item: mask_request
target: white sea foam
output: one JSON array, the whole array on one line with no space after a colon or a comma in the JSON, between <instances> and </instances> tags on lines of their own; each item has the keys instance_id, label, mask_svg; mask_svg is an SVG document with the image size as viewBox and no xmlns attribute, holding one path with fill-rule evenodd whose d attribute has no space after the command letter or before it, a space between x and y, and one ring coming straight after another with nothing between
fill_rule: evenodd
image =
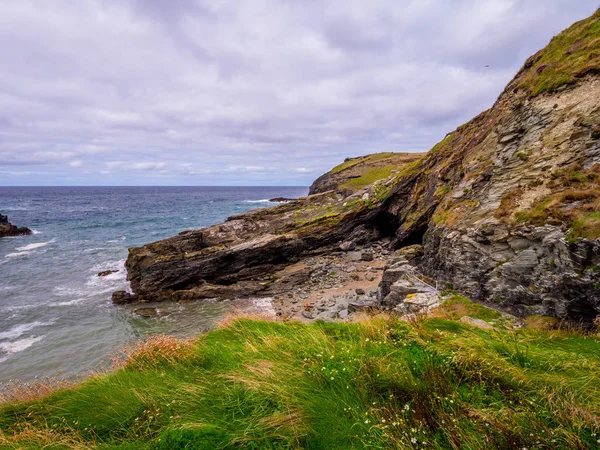
<instances>
[{"instance_id":1,"label":"white sea foam","mask_svg":"<svg viewBox=\"0 0 600 450\"><path fill-rule=\"evenodd\" d=\"M270 200L268 199L262 199L260 200L248 200L242 201L245 203L270 203Z\"/></svg>"},{"instance_id":2,"label":"white sea foam","mask_svg":"<svg viewBox=\"0 0 600 450\"><path fill-rule=\"evenodd\" d=\"M55 242L55 240L51 240L51 241L35 243L29 244L21 247L17 247L16 250L23 252L32 250L46 246L50 244L51 243Z\"/></svg>"},{"instance_id":3,"label":"white sea foam","mask_svg":"<svg viewBox=\"0 0 600 450\"><path fill-rule=\"evenodd\" d=\"M55 321L49 322L45 322L35 321L30 323L17 325L7 331L0 333L0 339L14 339L20 337L24 333L33 329L40 326L44 326L51 325Z\"/></svg>"},{"instance_id":4,"label":"white sea foam","mask_svg":"<svg viewBox=\"0 0 600 450\"><path fill-rule=\"evenodd\" d=\"M43 232L34 229L31 230L33 235L43 234L41 233Z\"/></svg>"},{"instance_id":5,"label":"white sea foam","mask_svg":"<svg viewBox=\"0 0 600 450\"><path fill-rule=\"evenodd\" d=\"M86 300L85 298L76 298L76 299L68 301L60 302L56 302L50 303L47 305L51 307L64 306L70 306L78 304Z\"/></svg>"},{"instance_id":6,"label":"white sea foam","mask_svg":"<svg viewBox=\"0 0 600 450\"><path fill-rule=\"evenodd\" d=\"M7 258L15 258L29 255L32 252L26 251L22 251L20 252L10 253L4 256Z\"/></svg>"},{"instance_id":7,"label":"white sea foam","mask_svg":"<svg viewBox=\"0 0 600 450\"><path fill-rule=\"evenodd\" d=\"M5 360L13 354L23 351L30 347L36 343L44 339L45 335L39 336L34 336L21 339L11 342L0 342L0 352L9 354L3 357L0 356L0 362Z\"/></svg>"}]
</instances>

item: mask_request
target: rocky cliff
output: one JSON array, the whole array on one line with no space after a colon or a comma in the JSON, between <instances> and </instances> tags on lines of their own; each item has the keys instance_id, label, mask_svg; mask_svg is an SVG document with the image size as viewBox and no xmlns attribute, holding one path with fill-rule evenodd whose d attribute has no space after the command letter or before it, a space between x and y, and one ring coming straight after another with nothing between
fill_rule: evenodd
<instances>
[{"instance_id":1,"label":"rocky cliff","mask_svg":"<svg viewBox=\"0 0 600 450\"><path fill-rule=\"evenodd\" d=\"M8 217L0 214L0 238L4 237L8 237L31 234L33 232L29 228L23 227L17 227L8 222Z\"/></svg>"},{"instance_id":2,"label":"rocky cliff","mask_svg":"<svg viewBox=\"0 0 600 450\"><path fill-rule=\"evenodd\" d=\"M540 314L588 320L600 312L600 11L555 37L547 47L530 58L490 109L449 134L426 155L380 154L348 160L314 182L308 197L266 210L259 210L231 218L225 223L130 250L127 267L132 289L139 299L174 299L255 295L271 295L305 279L310 274L290 273L285 268L302 258L363 245L388 243L394 249L422 243L423 253L415 263L421 273L475 298L521 314Z\"/></svg>"}]
</instances>

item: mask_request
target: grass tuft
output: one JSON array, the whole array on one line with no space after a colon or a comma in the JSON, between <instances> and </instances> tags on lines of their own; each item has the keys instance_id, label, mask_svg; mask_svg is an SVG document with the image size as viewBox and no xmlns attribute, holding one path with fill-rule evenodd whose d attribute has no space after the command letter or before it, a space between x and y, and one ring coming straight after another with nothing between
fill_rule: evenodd
<instances>
[{"instance_id":1,"label":"grass tuft","mask_svg":"<svg viewBox=\"0 0 600 450\"><path fill-rule=\"evenodd\" d=\"M113 372L30 401L14 400L0 407L0 447L4 448L267 449L459 448L482 449L528 448L597 448L600 430L600 342L598 334L531 328L515 331L501 326L500 314L455 294L434 317L407 323L389 316L364 317L354 323L280 323L231 317L221 327L192 341L161 338L150 340L127 351L125 362ZM464 325L456 319L464 314L497 323L495 329L486 331Z\"/></svg>"}]
</instances>

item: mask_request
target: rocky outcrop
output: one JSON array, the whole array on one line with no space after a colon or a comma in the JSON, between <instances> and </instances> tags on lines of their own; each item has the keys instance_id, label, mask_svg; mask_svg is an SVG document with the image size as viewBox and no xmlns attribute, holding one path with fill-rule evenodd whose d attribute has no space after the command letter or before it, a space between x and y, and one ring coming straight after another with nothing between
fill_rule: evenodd
<instances>
[{"instance_id":1,"label":"rocky outcrop","mask_svg":"<svg viewBox=\"0 0 600 450\"><path fill-rule=\"evenodd\" d=\"M305 273L290 273L285 268L305 256L325 253L337 248L342 241L347 240L361 244L377 238L378 231L368 227L367 221L371 210L366 202L344 203L342 195L333 192L310 196L268 209L261 209L228 218L226 222L205 229L184 232L175 237L136 248L130 249L126 265L132 289L138 301L187 300L206 298L236 298L254 295L273 295L292 288L309 275Z\"/></svg>"},{"instance_id":2,"label":"rocky outcrop","mask_svg":"<svg viewBox=\"0 0 600 450\"><path fill-rule=\"evenodd\" d=\"M555 37L547 47L530 58L491 108L449 134L425 155L381 154L347 160L312 183L310 196L269 209L252 211L203 230L185 232L176 237L130 250L126 268L137 300L187 299L255 295L275 295L303 282L308 275L301 270L290 273L288 267L300 258L340 251L353 252L386 236L394 249L420 244L390 262L383 276L378 299L380 306L395 308L411 301L418 307L429 307L428 290L409 276L411 270L446 284L473 298L496 303L499 307L521 315L541 314L590 322L600 311L600 91L600 41L597 37L600 11ZM362 298L362 302L370 308L374 300Z\"/></svg>"},{"instance_id":3,"label":"rocky outcrop","mask_svg":"<svg viewBox=\"0 0 600 450\"><path fill-rule=\"evenodd\" d=\"M23 235L28 235L33 233L29 228L23 227L17 227L8 222L8 217L0 214L0 238L5 237L9 237Z\"/></svg>"}]
</instances>

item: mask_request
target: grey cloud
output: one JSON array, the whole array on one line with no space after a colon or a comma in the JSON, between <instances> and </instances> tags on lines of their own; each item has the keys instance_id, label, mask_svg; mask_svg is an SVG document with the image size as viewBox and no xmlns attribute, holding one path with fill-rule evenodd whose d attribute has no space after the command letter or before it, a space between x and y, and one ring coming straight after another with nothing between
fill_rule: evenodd
<instances>
[{"instance_id":1,"label":"grey cloud","mask_svg":"<svg viewBox=\"0 0 600 450\"><path fill-rule=\"evenodd\" d=\"M95 184L123 181L140 184L309 184L315 176L348 157L376 151L425 151L455 127L490 106L522 62L560 30L595 11L597 0L510 0L406 1L382 0L237 2L134 0L90 0L85 2L6 0L0 20L0 60L4 69L0 74L0 184L63 184L67 178L70 183Z\"/></svg>"}]
</instances>

